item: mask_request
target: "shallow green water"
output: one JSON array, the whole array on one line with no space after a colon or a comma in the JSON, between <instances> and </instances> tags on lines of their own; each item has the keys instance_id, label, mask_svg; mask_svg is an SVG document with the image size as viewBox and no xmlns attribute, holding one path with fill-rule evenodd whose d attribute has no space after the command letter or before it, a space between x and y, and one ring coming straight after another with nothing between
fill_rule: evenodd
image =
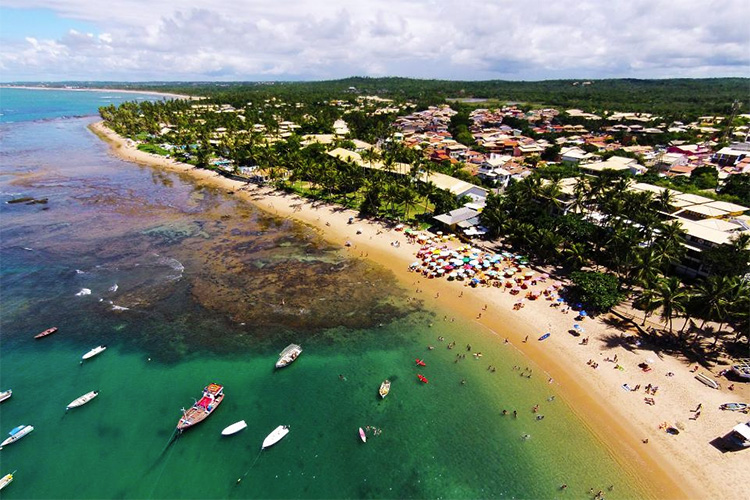
<instances>
[{"instance_id":1,"label":"shallow green water","mask_svg":"<svg viewBox=\"0 0 750 500\"><path fill-rule=\"evenodd\" d=\"M366 262L352 261L305 229L241 206L223 193L193 187L186 179L113 160L80 119L3 126L5 146L0 184L0 389L13 388L14 396L0 406L0 434L20 424L34 424L36 431L0 452L0 475L17 469L16 480L2 493L5 498L580 498L614 483L610 498L639 498L647 493L595 439L549 384L540 367L532 366L509 345L474 324L442 321L443 312L424 311L409 302L389 273ZM171 443L181 408L190 405L209 381L225 385L226 399L210 418ZM299 360L285 370L272 370L279 351L292 341L305 348ZM259 456L261 440L279 424L291 425L290 435ZM3 202L17 196L49 197L48 206L7 205ZM91 390L101 390L100 396L85 406L64 412L69 401ZM249 428L227 439L220 436L221 429L244 418ZM81 366L79 356L101 343L110 349ZM356 429L370 425L383 431L361 444ZM381 401L376 391L385 377L393 381L390 395ZM31 336L54 324L61 331L40 341ZM527 379L515 365L534 370ZM418 382L417 372L429 378L429 385ZM413 361L419 357L428 365L418 369ZM539 422L531 408L540 403ZM91 295L75 296L85 287ZM470 354L481 350L480 361Z\"/></svg>"}]
</instances>

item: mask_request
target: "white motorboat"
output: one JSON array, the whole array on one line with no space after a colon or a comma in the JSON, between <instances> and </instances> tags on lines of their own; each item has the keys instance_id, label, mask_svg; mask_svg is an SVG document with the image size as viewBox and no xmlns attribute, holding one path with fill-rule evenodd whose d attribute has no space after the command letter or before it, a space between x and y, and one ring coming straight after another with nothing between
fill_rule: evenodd
<instances>
[{"instance_id":1,"label":"white motorboat","mask_svg":"<svg viewBox=\"0 0 750 500\"><path fill-rule=\"evenodd\" d=\"M289 426L280 425L269 434L264 440L261 449L265 449L275 444L285 437L289 432Z\"/></svg>"},{"instance_id":2,"label":"white motorboat","mask_svg":"<svg viewBox=\"0 0 750 500\"><path fill-rule=\"evenodd\" d=\"M362 441L366 443L367 439L365 431L360 427L358 430L359 436Z\"/></svg>"},{"instance_id":3,"label":"white motorboat","mask_svg":"<svg viewBox=\"0 0 750 500\"><path fill-rule=\"evenodd\" d=\"M279 354L279 358L276 364L276 368L280 368L285 367L294 362L302 351L301 346L294 344L290 344Z\"/></svg>"},{"instance_id":4,"label":"white motorboat","mask_svg":"<svg viewBox=\"0 0 750 500\"><path fill-rule=\"evenodd\" d=\"M12 473L7 474L1 478L0 479L0 490L4 489L5 487L13 481L14 477L15 471Z\"/></svg>"},{"instance_id":5,"label":"white motorboat","mask_svg":"<svg viewBox=\"0 0 750 500\"><path fill-rule=\"evenodd\" d=\"M87 393L74 400L66 407L66 411L72 408L81 406L89 402L98 396L99 392L97 391L91 391Z\"/></svg>"},{"instance_id":6,"label":"white motorboat","mask_svg":"<svg viewBox=\"0 0 750 500\"><path fill-rule=\"evenodd\" d=\"M4 401L8 399L12 396L12 390L8 390L0 392L0 402Z\"/></svg>"},{"instance_id":7,"label":"white motorboat","mask_svg":"<svg viewBox=\"0 0 750 500\"><path fill-rule=\"evenodd\" d=\"M29 425L20 425L15 428L9 432L10 437L6 438L0 445L0 449L6 445L14 443L34 430L34 427Z\"/></svg>"},{"instance_id":8,"label":"white motorboat","mask_svg":"<svg viewBox=\"0 0 750 500\"><path fill-rule=\"evenodd\" d=\"M82 360L86 360L91 358L99 354L108 348L104 345L101 345L97 347L92 349L86 353L82 356Z\"/></svg>"},{"instance_id":9,"label":"white motorboat","mask_svg":"<svg viewBox=\"0 0 750 500\"><path fill-rule=\"evenodd\" d=\"M225 428L221 433L224 436L228 436L236 433L246 428L247 426L245 420L241 420Z\"/></svg>"}]
</instances>

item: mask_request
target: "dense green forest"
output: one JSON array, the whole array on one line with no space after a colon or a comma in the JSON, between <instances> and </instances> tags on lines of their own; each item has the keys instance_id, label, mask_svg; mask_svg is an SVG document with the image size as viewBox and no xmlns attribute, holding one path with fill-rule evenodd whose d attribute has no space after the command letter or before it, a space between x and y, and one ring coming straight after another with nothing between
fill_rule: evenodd
<instances>
[{"instance_id":1,"label":"dense green forest","mask_svg":"<svg viewBox=\"0 0 750 500\"><path fill-rule=\"evenodd\" d=\"M385 78L353 77L339 80L307 82L150 82L135 83L115 82L63 82L58 85L73 85L82 87L113 88L161 91L220 98L225 102L250 99L254 96L276 96L291 100L298 96L321 99L344 98L352 93L415 101L421 106L441 103L450 98L471 98L541 104L566 108L580 108L588 111L601 112L605 110L629 111L654 113L670 118L692 119L705 114L729 114L734 100L746 102L750 91L750 78L738 78L640 80L632 79L587 80L590 84L583 85L583 80L513 81L469 81L425 80L393 77Z\"/></svg>"}]
</instances>

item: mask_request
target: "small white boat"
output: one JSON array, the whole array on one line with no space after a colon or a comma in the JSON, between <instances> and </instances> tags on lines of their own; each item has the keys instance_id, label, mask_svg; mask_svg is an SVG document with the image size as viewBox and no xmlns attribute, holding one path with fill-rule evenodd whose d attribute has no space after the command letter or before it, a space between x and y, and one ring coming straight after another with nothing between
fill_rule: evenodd
<instances>
[{"instance_id":1,"label":"small white boat","mask_svg":"<svg viewBox=\"0 0 750 500\"><path fill-rule=\"evenodd\" d=\"M367 439L365 431L360 427L359 430L359 436L362 441L366 443Z\"/></svg>"},{"instance_id":2,"label":"small white boat","mask_svg":"<svg viewBox=\"0 0 750 500\"><path fill-rule=\"evenodd\" d=\"M12 390L9 389L0 393L0 402L2 402L8 399L12 396Z\"/></svg>"},{"instance_id":3,"label":"small white boat","mask_svg":"<svg viewBox=\"0 0 750 500\"><path fill-rule=\"evenodd\" d=\"M275 365L277 369L278 368L285 367L294 362L302 351L301 346L294 344L290 344L279 354L279 358Z\"/></svg>"},{"instance_id":4,"label":"small white boat","mask_svg":"<svg viewBox=\"0 0 750 500\"><path fill-rule=\"evenodd\" d=\"M719 389L719 383L713 379L703 373L698 373L695 377L696 379L709 387L713 389Z\"/></svg>"},{"instance_id":5,"label":"small white boat","mask_svg":"<svg viewBox=\"0 0 750 500\"><path fill-rule=\"evenodd\" d=\"M1 478L0 479L0 490L4 489L5 487L13 481L14 477L15 471L12 473L7 474Z\"/></svg>"},{"instance_id":6,"label":"small white boat","mask_svg":"<svg viewBox=\"0 0 750 500\"><path fill-rule=\"evenodd\" d=\"M245 420L241 420L225 428L221 433L224 436L228 436L236 433L246 428L247 426Z\"/></svg>"},{"instance_id":7,"label":"small white boat","mask_svg":"<svg viewBox=\"0 0 750 500\"><path fill-rule=\"evenodd\" d=\"M86 360L91 358L99 354L108 348L104 345L101 345L97 347L92 349L86 353L82 356L82 360Z\"/></svg>"},{"instance_id":8,"label":"small white boat","mask_svg":"<svg viewBox=\"0 0 750 500\"><path fill-rule=\"evenodd\" d=\"M99 392L97 391L91 391L87 393L74 400L66 407L66 411L72 408L81 406L89 402L98 396Z\"/></svg>"},{"instance_id":9,"label":"small white boat","mask_svg":"<svg viewBox=\"0 0 750 500\"><path fill-rule=\"evenodd\" d=\"M386 379L381 385L379 389L379 394L381 398L385 398L389 393L391 385L390 381Z\"/></svg>"},{"instance_id":10,"label":"small white boat","mask_svg":"<svg viewBox=\"0 0 750 500\"><path fill-rule=\"evenodd\" d=\"M34 430L34 427L29 425L22 425L18 426L9 432L10 437L6 438L0 445L0 449L5 446L13 443L25 436Z\"/></svg>"},{"instance_id":11,"label":"small white boat","mask_svg":"<svg viewBox=\"0 0 750 500\"><path fill-rule=\"evenodd\" d=\"M264 440L261 449L265 449L275 444L285 437L289 432L289 426L280 425L269 434Z\"/></svg>"}]
</instances>

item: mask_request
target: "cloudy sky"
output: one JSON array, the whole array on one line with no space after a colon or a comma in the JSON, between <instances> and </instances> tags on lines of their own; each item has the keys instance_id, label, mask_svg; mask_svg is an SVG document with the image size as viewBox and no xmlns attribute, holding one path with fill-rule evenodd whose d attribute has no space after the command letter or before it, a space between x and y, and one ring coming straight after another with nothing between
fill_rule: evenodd
<instances>
[{"instance_id":1,"label":"cloudy sky","mask_svg":"<svg viewBox=\"0 0 750 500\"><path fill-rule=\"evenodd\" d=\"M168 80L314 80L356 76L395 76L474 80L479 79L632 78L750 76L750 2L743 0L215 0L3 0L0 9L0 81L111 80L129 81Z\"/></svg>"}]
</instances>

